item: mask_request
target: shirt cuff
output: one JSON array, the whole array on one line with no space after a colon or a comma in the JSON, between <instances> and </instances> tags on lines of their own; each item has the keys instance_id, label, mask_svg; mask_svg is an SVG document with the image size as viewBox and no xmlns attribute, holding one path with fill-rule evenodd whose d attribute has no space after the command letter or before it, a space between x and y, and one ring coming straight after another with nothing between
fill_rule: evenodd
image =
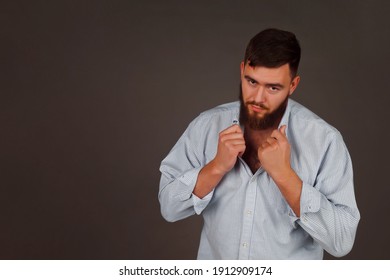
<instances>
[{"instance_id":1,"label":"shirt cuff","mask_svg":"<svg viewBox=\"0 0 390 280\"><path fill-rule=\"evenodd\" d=\"M180 176L179 181L188 187L183 190L183 192L179 194L179 199L183 201L188 199L192 197L193 204L195 213L199 215L202 213L202 212L207 206L211 199L213 195L214 190L212 191L204 197L202 198L197 197L193 192L194 189L196 184L199 173L202 168L203 167L199 167L199 168L192 169L186 172Z\"/></svg>"},{"instance_id":2,"label":"shirt cuff","mask_svg":"<svg viewBox=\"0 0 390 280\"><path fill-rule=\"evenodd\" d=\"M202 198L197 197L195 194L192 194L193 201L194 205L194 209L196 213L196 214L200 215L205 208L206 208L210 201L213 195L214 191L213 189L211 192L204 197Z\"/></svg>"},{"instance_id":3,"label":"shirt cuff","mask_svg":"<svg viewBox=\"0 0 390 280\"><path fill-rule=\"evenodd\" d=\"M187 200L191 198L193 190L196 184L197 179L200 171L203 167L199 167L187 171L180 176L179 179L180 182L185 185L181 192L177 194L178 198L182 201Z\"/></svg>"},{"instance_id":4,"label":"shirt cuff","mask_svg":"<svg viewBox=\"0 0 390 280\"><path fill-rule=\"evenodd\" d=\"M290 206L288 206L288 214L290 218L290 221L292 225L296 226L295 222L305 215L306 213L313 212L311 213L316 212L320 210L320 206L321 194L315 188L308 184L304 182L303 181L302 188L300 202L300 209L301 217L296 216L295 212L294 212Z\"/></svg>"},{"instance_id":5,"label":"shirt cuff","mask_svg":"<svg viewBox=\"0 0 390 280\"><path fill-rule=\"evenodd\" d=\"M302 190L301 194L300 203L300 210L301 214L318 212L320 209L321 193L316 189L312 186L303 182Z\"/></svg>"}]
</instances>

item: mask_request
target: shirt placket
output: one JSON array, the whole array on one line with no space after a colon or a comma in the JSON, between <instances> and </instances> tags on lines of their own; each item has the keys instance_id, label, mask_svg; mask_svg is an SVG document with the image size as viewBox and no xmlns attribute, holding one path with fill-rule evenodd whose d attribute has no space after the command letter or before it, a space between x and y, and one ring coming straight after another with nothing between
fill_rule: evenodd
<instances>
[{"instance_id":1,"label":"shirt placket","mask_svg":"<svg viewBox=\"0 0 390 280\"><path fill-rule=\"evenodd\" d=\"M249 259L250 255L252 236L254 218L254 214L256 198L256 182L257 174L251 177L248 183L246 190L245 200L244 204L243 219L240 243L239 254L239 259Z\"/></svg>"}]
</instances>

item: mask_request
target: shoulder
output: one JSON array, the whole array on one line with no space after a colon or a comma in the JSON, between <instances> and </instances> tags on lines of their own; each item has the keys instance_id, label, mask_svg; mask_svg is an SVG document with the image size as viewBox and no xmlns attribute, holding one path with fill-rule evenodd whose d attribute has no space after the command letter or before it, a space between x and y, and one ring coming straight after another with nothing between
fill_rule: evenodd
<instances>
[{"instance_id":1,"label":"shoulder","mask_svg":"<svg viewBox=\"0 0 390 280\"><path fill-rule=\"evenodd\" d=\"M213 108L205 111L200 114L198 118L207 118L224 117L232 115L236 115L238 114L240 105L239 106L239 101L235 101L237 102L232 102L220 105Z\"/></svg>"},{"instance_id":2,"label":"shoulder","mask_svg":"<svg viewBox=\"0 0 390 280\"><path fill-rule=\"evenodd\" d=\"M196 117L189 125L179 141L184 141L188 147L192 147L193 151L202 159L201 162L203 162L205 156L210 161L214 155L216 150L219 133L223 130L232 125L233 121L238 118L239 108L239 102L233 102L231 103L223 104L203 112Z\"/></svg>"},{"instance_id":3,"label":"shoulder","mask_svg":"<svg viewBox=\"0 0 390 280\"><path fill-rule=\"evenodd\" d=\"M314 183L316 176L323 166L328 166L337 164L341 164L347 166L351 161L348 150L341 134L336 128L328 123L323 119L302 105L292 100L290 109L288 137L292 149L292 161L295 168L301 172L300 174L306 181ZM315 173L305 174L304 170L311 170Z\"/></svg>"},{"instance_id":4,"label":"shoulder","mask_svg":"<svg viewBox=\"0 0 390 280\"><path fill-rule=\"evenodd\" d=\"M330 146L337 146L346 148L343 138L338 129L333 126L304 106L295 101L290 100L290 115L289 120L291 141L292 140L296 146L305 145L306 149L310 149L326 152Z\"/></svg>"},{"instance_id":5,"label":"shoulder","mask_svg":"<svg viewBox=\"0 0 390 280\"><path fill-rule=\"evenodd\" d=\"M239 101L235 101L237 102L232 102L220 105L213 108L207 110L199 114L199 116L195 118L192 122L190 126L202 127L206 126L210 126L223 127L231 125L233 120L238 118L240 105Z\"/></svg>"},{"instance_id":6,"label":"shoulder","mask_svg":"<svg viewBox=\"0 0 390 280\"><path fill-rule=\"evenodd\" d=\"M335 127L330 124L313 112L307 108L296 101L290 99L290 122L299 130L310 130L311 132L315 132L328 135L335 135L333 136L341 135L339 131Z\"/></svg>"}]
</instances>

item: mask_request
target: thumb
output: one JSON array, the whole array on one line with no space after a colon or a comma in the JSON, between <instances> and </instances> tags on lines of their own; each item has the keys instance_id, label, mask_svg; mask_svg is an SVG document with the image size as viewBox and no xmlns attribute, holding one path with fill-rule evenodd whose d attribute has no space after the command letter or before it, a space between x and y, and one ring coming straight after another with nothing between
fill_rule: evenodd
<instances>
[{"instance_id":1,"label":"thumb","mask_svg":"<svg viewBox=\"0 0 390 280\"><path fill-rule=\"evenodd\" d=\"M285 137L286 135L286 125L284 125L280 127L280 131Z\"/></svg>"}]
</instances>

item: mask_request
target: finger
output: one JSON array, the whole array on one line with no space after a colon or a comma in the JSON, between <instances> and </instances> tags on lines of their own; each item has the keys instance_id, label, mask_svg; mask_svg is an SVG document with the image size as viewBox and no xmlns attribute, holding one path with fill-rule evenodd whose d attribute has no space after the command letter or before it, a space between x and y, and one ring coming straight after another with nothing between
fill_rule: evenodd
<instances>
[{"instance_id":1,"label":"finger","mask_svg":"<svg viewBox=\"0 0 390 280\"><path fill-rule=\"evenodd\" d=\"M233 139L228 142L231 143L233 145L245 145L245 140L241 139Z\"/></svg>"},{"instance_id":2,"label":"finger","mask_svg":"<svg viewBox=\"0 0 390 280\"><path fill-rule=\"evenodd\" d=\"M287 136L286 133L286 125L284 125L280 127L280 132L286 137Z\"/></svg>"},{"instance_id":3,"label":"finger","mask_svg":"<svg viewBox=\"0 0 390 280\"><path fill-rule=\"evenodd\" d=\"M267 148L270 147L270 143L269 143L267 141L263 142L259 147L259 151L260 149L263 150Z\"/></svg>"},{"instance_id":4,"label":"finger","mask_svg":"<svg viewBox=\"0 0 390 280\"><path fill-rule=\"evenodd\" d=\"M236 124L235 124L231 126L222 131L221 134L226 134L238 132L241 132L241 128Z\"/></svg>"},{"instance_id":5,"label":"finger","mask_svg":"<svg viewBox=\"0 0 390 280\"><path fill-rule=\"evenodd\" d=\"M276 144L277 140L277 138L275 137L271 137L273 136L269 137L266 139L266 143L267 142L271 145L272 145Z\"/></svg>"},{"instance_id":6,"label":"finger","mask_svg":"<svg viewBox=\"0 0 390 280\"><path fill-rule=\"evenodd\" d=\"M243 135L239 133L231 133L229 134L221 135L220 137L220 141L223 142L228 143L226 142L237 140L245 141Z\"/></svg>"},{"instance_id":7,"label":"finger","mask_svg":"<svg viewBox=\"0 0 390 280\"><path fill-rule=\"evenodd\" d=\"M271 137L272 137L278 140L285 140L286 138L285 134L284 134L280 131L276 129L277 130L273 130L272 134L271 132Z\"/></svg>"},{"instance_id":8,"label":"finger","mask_svg":"<svg viewBox=\"0 0 390 280\"><path fill-rule=\"evenodd\" d=\"M232 140L231 147L231 148L238 152L238 153L243 152L244 152L246 148L246 144L245 141L235 141L233 142Z\"/></svg>"},{"instance_id":9,"label":"finger","mask_svg":"<svg viewBox=\"0 0 390 280\"><path fill-rule=\"evenodd\" d=\"M223 142L225 146L235 148L237 146L241 145L245 145L245 141L240 139L230 139L232 140L225 141Z\"/></svg>"},{"instance_id":10,"label":"finger","mask_svg":"<svg viewBox=\"0 0 390 280\"><path fill-rule=\"evenodd\" d=\"M244 154L246 149L246 145L241 145L243 146L239 147L240 148L239 151L238 156L240 157Z\"/></svg>"},{"instance_id":11,"label":"finger","mask_svg":"<svg viewBox=\"0 0 390 280\"><path fill-rule=\"evenodd\" d=\"M242 133L242 131L239 125L235 124L231 126L221 132L220 135L230 134L231 133Z\"/></svg>"},{"instance_id":12,"label":"finger","mask_svg":"<svg viewBox=\"0 0 390 280\"><path fill-rule=\"evenodd\" d=\"M243 132L241 128L238 124L234 124L233 126L235 130L236 133L243 133Z\"/></svg>"},{"instance_id":13,"label":"finger","mask_svg":"<svg viewBox=\"0 0 390 280\"><path fill-rule=\"evenodd\" d=\"M242 144L237 144L233 146L235 150L239 152L244 151L246 147L245 143L240 143Z\"/></svg>"},{"instance_id":14,"label":"finger","mask_svg":"<svg viewBox=\"0 0 390 280\"><path fill-rule=\"evenodd\" d=\"M238 144L236 145L229 145L229 147L227 151L230 155L240 156L245 152L246 146L245 144Z\"/></svg>"}]
</instances>

